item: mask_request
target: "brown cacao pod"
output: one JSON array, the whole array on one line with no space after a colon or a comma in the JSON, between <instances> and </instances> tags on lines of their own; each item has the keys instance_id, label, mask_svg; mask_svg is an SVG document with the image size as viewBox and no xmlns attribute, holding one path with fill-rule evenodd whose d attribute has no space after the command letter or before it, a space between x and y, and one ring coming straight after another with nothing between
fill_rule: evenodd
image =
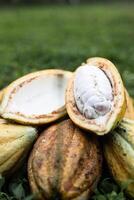
<instances>
[{"instance_id":1,"label":"brown cacao pod","mask_svg":"<svg viewBox=\"0 0 134 200\"><path fill-rule=\"evenodd\" d=\"M47 200L54 200L58 198L62 200L87 200L90 196L99 179L101 173L102 157L101 150L98 142L96 136L91 134L90 137L72 123L71 120L66 120L61 122L46 129L38 139L34 147L29 160L28 166L28 170L29 180L31 187L32 191L37 195L36 199Z\"/></svg>"}]
</instances>

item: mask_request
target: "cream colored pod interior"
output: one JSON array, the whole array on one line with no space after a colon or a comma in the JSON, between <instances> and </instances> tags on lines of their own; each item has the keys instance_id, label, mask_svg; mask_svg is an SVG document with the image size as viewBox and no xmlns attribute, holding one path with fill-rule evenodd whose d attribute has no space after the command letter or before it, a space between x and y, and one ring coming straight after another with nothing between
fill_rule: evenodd
<instances>
[{"instance_id":1,"label":"cream colored pod interior","mask_svg":"<svg viewBox=\"0 0 134 200\"><path fill-rule=\"evenodd\" d=\"M8 86L4 91L2 97L0 109L0 113L3 118L13 120L23 124L46 124L56 120L60 118L66 114L65 101L65 92L68 81L72 74L71 72L62 70L58 70L52 69L54 70L44 70L32 73L25 76L15 81Z\"/></svg>"},{"instance_id":2,"label":"cream colored pod interior","mask_svg":"<svg viewBox=\"0 0 134 200\"><path fill-rule=\"evenodd\" d=\"M118 71L112 62L106 59L102 58L92 58L87 60L87 63L82 64L81 66L77 68L74 74L70 80L67 88L66 97L66 103L67 111L70 117L75 124L86 130L94 132L99 135L103 135L107 133L116 126L118 122L120 122L124 115L126 108L126 102L124 88L122 80Z\"/></svg>"}]
</instances>

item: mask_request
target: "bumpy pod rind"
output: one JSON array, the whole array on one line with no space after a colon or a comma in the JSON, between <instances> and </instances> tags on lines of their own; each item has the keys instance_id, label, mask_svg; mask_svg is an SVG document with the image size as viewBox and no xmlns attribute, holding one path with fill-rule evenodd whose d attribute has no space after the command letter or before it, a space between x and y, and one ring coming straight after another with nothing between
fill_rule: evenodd
<instances>
[{"instance_id":1,"label":"bumpy pod rind","mask_svg":"<svg viewBox=\"0 0 134 200\"><path fill-rule=\"evenodd\" d=\"M5 175L10 175L17 170L24 160L32 145L37 136L37 132L35 128L31 127L18 125L12 124L7 124L9 123L5 120L2 120L1 118L0 125L0 174Z\"/></svg>"},{"instance_id":2,"label":"bumpy pod rind","mask_svg":"<svg viewBox=\"0 0 134 200\"><path fill-rule=\"evenodd\" d=\"M34 147L28 163L28 170L29 180L33 193L37 194L37 199L48 200L54 200L58 197L63 200L87 200L90 196L99 179L101 172L102 156L99 144L96 137L91 135L89 139L79 128L77 128L70 120L66 120L58 124L52 126L44 131L37 141Z\"/></svg>"},{"instance_id":3,"label":"bumpy pod rind","mask_svg":"<svg viewBox=\"0 0 134 200\"><path fill-rule=\"evenodd\" d=\"M114 133L112 133L105 138L104 145L104 152L106 160L108 164L110 170L112 174L114 179L121 185L122 183L126 183L130 180L132 180L132 183L128 185L126 191L130 196L134 197L134 150L134 121L124 118L123 120L117 129L112 132Z\"/></svg>"}]
</instances>

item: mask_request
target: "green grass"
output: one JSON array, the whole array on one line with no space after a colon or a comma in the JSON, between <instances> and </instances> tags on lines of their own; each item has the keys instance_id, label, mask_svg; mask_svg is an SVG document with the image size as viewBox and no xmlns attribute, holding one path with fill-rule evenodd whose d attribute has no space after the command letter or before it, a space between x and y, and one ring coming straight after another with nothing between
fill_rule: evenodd
<instances>
[{"instance_id":1,"label":"green grass","mask_svg":"<svg viewBox=\"0 0 134 200\"><path fill-rule=\"evenodd\" d=\"M128 5L119 5L112 5L106 6L100 5L96 6L94 5L74 7L65 6L57 7L56 6L50 7L35 7L1 8L0 11L0 88L4 87L12 81L26 73L42 69L51 68L60 68L73 71L78 66L89 57L98 56L106 57L115 63L122 75L127 88L134 97L134 92L133 88L134 82L134 14L134 4ZM103 194L107 192L101 188L101 192L97 192L94 199L99 200L124 200L123 193L121 195L118 187L111 183L113 188L110 191L111 196L107 197ZM14 189L17 195L25 196L23 188L19 189ZM6 185L1 191L8 191L11 196L15 196L14 192L9 191L8 186ZM14 181L11 181L9 185L12 185ZM20 187L20 181L16 187Z\"/></svg>"},{"instance_id":2,"label":"green grass","mask_svg":"<svg viewBox=\"0 0 134 200\"><path fill-rule=\"evenodd\" d=\"M105 6L101 5L95 6L94 5L74 7L65 6L57 7L32 7L24 8L26 7L7 9L1 8L0 13L0 89L16 78L29 72L47 68L63 68L69 70L73 70L89 57L96 56L100 56L108 58L116 64L125 79L130 75L130 79L127 84L132 95L134 95L131 84L134 80L132 73L134 74L134 47L133 43L134 39L134 4L130 5L110 5Z\"/></svg>"}]
</instances>

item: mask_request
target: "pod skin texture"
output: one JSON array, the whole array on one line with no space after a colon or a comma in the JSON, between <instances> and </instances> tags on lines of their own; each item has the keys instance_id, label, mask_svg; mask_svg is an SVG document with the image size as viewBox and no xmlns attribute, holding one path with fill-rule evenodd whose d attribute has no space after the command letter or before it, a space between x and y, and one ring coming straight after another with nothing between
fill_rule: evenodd
<instances>
[{"instance_id":1,"label":"pod skin texture","mask_svg":"<svg viewBox=\"0 0 134 200\"><path fill-rule=\"evenodd\" d=\"M4 91L4 89L3 89L1 90L0 91L0 104L1 102L3 97Z\"/></svg>"},{"instance_id":2,"label":"pod skin texture","mask_svg":"<svg viewBox=\"0 0 134 200\"><path fill-rule=\"evenodd\" d=\"M64 97L67 83L71 76L72 76L72 72L62 70L54 69L47 70L43 70L31 73L24 76L20 78L13 82L3 90L0 93L0 113L3 118L12 120L21 124L36 125L48 124L61 118L66 115L66 110Z\"/></svg>"},{"instance_id":3,"label":"pod skin texture","mask_svg":"<svg viewBox=\"0 0 134 200\"><path fill-rule=\"evenodd\" d=\"M108 166L113 177L117 182L120 186L123 182L126 182L130 180L134 180L134 120L132 120L124 118L123 120L117 129L116 129L110 134L105 138L104 143L104 152L106 160L108 164ZM126 190L127 193L133 198L134 198L134 182L133 183L129 184Z\"/></svg>"},{"instance_id":4,"label":"pod skin texture","mask_svg":"<svg viewBox=\"0 0 134 200\"><path fill-rule=\"evenodd\" d=\"M88 59L86 65L88 64L90 68L90 65L95 66L102 70L106 75L109 79L113 88L113 98L114 96L113 103L113 109L106 115L106 119L104 123L99 122L95 119L89 119L84 116L78 109L75 101L73 89L74 85L75 73L69 81L66 92L66 106L68 114L72 121L78 126L82 128L87 130L87 131L96 133L98 135L103 135L108 133L115 128L120 121L121 121L124 116L126 109L126 102L125 91L123 83L119 73L113 63L106 59L97 57L96 58L92 58ZM83 65L85 65L84 62Z\"/></svg>"},{"instance_id":5,"label":"pod skin texture","mask_svg":"<svg viewBox=\"0 0 134 200\"><path fill-rule=\"evenodd\" d=\"M12 124L9 124L6 120L2 119L0 119L0 174L4 175L10 175L15 172L22 163L27 155L34 141L37 137L37 132L35 128L28 126L24 126Z\"/></svg>"},{"instance_id":6,"label":"pod skin texture","mask_svg":"<svg viewBox=\"0 0 134 200\"><path fill-rule=\"evenodd\" d=\"M130 119L134 120L134 105L133 100L130 96L126 89L125 88L126 99L127 105L125 115L124 117Z\"/></svg>"},{"instance_id":7,"label":"pod skin texture","mask_svg":"<svg viewBox=\"0 0 134 200\"><path fill-rule=\"evenodd\" d=\"M90 196L99 179L101 173L102 157L101 151L96 137L91 135L89 137L72 123L71 120L66 120L58 124L54 125L44 131L39 138L35 144L28 163L28 170L29 180L31 187L32 191L37 195L36 199L45 200L54 200L59 197L62 200L87 200Z\"/></svg>"}]
</instances>

